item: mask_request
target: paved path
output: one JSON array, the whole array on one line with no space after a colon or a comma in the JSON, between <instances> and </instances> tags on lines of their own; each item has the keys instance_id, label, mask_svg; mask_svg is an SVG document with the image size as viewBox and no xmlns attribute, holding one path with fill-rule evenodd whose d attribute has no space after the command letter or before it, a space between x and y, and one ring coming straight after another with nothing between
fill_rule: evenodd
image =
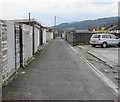
<instances>
[{"instance_id":1,"label":"paved path","mask_svg":"<svg viewBox=\"0 0 120 102\"><path fill-rule=\"evenodd\" d=\"M10 98L10 95L19 94L23 93L22 94L26 95L27 94L30 99L33 100L111 100L116 99L116 97L108 87L99 79L83 61L74 53L64 41L60 39L56 39L48 44L48 46L44 49L39 57L24 70L26 74L19 74L18 76L10 85L3 89L4 96Z\"/></svg>"}]
</instances>

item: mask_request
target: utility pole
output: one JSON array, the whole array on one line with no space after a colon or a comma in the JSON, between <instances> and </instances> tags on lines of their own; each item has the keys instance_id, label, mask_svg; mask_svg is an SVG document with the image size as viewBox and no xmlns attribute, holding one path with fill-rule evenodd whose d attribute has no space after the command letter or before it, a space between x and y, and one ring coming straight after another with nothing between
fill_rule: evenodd
<instances>
[{"instance_id":1,"label":"utility pole","mask_svg":"<svg viewBox=\"0 0 120 102\"><path fill-rule=\"evenodd\" d=\"M54 40L55 38L56 34L55 36L56 26L56 15L54 18Z\"/></svg>"},{"instance_id":2,"label":"utility pole","mask_svg":"<svg viewBox=\"0 0 120 102\"><path fill-rule=\"evenodd\" d=\"M54 18L54 32L56 29L56 15Z\"/></svg>"},{"instance_id":3,"label":"utility pole","mask_svg":"<svg viewBox=\"0 0 120 102\"><path fill-rule=\"evenodd\" d=\"M31 13L29 13L29 26L30 24L30 19Z\"/></svg>"}]
</instances>

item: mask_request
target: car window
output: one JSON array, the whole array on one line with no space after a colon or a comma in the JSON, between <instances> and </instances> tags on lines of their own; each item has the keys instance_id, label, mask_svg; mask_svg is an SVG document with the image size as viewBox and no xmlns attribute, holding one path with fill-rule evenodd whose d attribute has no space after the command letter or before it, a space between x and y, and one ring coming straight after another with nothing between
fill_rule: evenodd
<instances>
[{"instance_id":1,"label":"car window","mask_svg":"<svg viewBox=\"0 0 120 102\"><path fill-rule=\"evenodd\" d=\"M101 36L99 35L93 35L92 38L99 38Z\"/></svg>"},{"instance_id":2,"label":"car window","mask_svg":"<svg viewBox=\"0 0 120 102\"><path fill-rule=\"evenodd\" d=\"M106 38L110 38L110 35L106 35Z\"/></svg>"},{"instance_id":3,"label":"car window","mask_svg":"<svg viewBox=\"0 0 120 102\"><path fill-rule=\"evenodd\" d=\"M112 39L116 39L117 37L116 36L111 34L112 35L110 35Z\"/></svg>"},{"instance_id":4,"label":"car window","mask_svg":"<svg viewBox=\"0 0 120 102\"><path fill-rule=\"evenodd\" d=\"M102 38L106 38L106 35L102 35Z\"/></svg>"},{"instance_id":5,"label":"car window","mask_svg":"<svg viewBox=\"0 0 120 102\"><path fill-rule=\"evenodd\" d=\"M110 35L102 35L102 38L110 38Z\"/></svg>"}]
</instances>

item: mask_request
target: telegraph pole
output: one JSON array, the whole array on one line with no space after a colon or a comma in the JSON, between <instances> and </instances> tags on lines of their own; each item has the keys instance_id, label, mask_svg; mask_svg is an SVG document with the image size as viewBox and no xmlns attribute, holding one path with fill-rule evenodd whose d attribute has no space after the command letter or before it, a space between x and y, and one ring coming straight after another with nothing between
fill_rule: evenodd
<instances>
[{"instance_id":1,"label":"telegraph pole","mask_svg":"<svg viewBox=\"0 0 120 102\"><path fill-rule=\"evenodd\" d=\"M54 32L56 29L56 15L54 18Z\"/></svg>"},{"instance_id":2,"label":"telegraph pole","mask_svg":"<svg viewBox=\"0 0 120 102\"><path fill-rule=\"evenodd\" d=\"M55 38L56 34L55 36L56 26L56 15L54 18L54 40Z\"/></svg>"},{"instance_id":3,"label":"telegraph pole","mask_svg":"<svg viewBox=\"0 0 120 102\"><path fill-rule=\"evenodd\" d=\"M29 13L29 26L30 24L30 19L31 13Z\"/></svg>"}]
</instances>

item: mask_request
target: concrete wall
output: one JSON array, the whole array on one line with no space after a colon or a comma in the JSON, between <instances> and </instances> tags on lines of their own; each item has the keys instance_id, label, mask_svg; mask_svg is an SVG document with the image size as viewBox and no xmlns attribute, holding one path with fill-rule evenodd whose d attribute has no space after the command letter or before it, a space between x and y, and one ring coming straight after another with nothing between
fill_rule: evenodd
<instances>
[{"instance_id":1,"label":"concrete wall","mask_svg":"<svg viewBox=\"0 0 120 102\"><path fill-rule=\"evenodd\" d=\"M73 36L74 38L73 33L75 32L67 32L66 35L66 41L73 45Z\"/></svg>"},{"instance_id":2,"label":"concrete wall","mask_svg":"<svg viewBox=\"0 0 120 102\"><path fill-rule=\"evenodd\" d=\"M39 50L40 40L40 29L35 27L34 28L34 53L35 53Z\"/></svg>"},{"instance_id":3,"label":"concrete wall","mask_svg":"<svg viewBox=\"0 0 120 102\"><path fill-rule=\"evenodd\" d=\"M0 20L0 76L3 76L1 77L0 78L0 83L4 83L9 77L21 67L26 67L24 66L28 65L28 62L33 56L37 51L39 51L42 44L46 43L46 28L41 28L41 25L37 24L30 25L26 24L13 22ZM50 39L54 38L53 37L53 35L51 32L49 38Z\"/></svg>"},{"instance_id":4,"label":"concrete wall","mask_svg":"<svg viewBox=\"0 0 120 102\"><path fill-rule=\"evenodd\" d=\"M2 61L3 63L2 58L2 46L1 48L2 44L2 30L1 25L2 27L1 22L0 20L0 102L2 101L2 68L3 70L2 65Z\"/></svg>"},{"instance_id":5,"label":"concrete wall","mask_svg":"<svg viewBox=\"0 0 120 102\"><path fill-rule=\"evenodd\" d=\"M1 26L2 22L0 20L0 86L2 83L2 68L3 70L2 65L2 61L3 63L2 58L2 26L1 28L2 24Z\"/></svg>"},{"instance_id":6,"label":"concrete wall","mask_svg":"<svg viewBox=\"0 0 120 102\"><path fill-rule=\"evenodd\" d=\"M28 59L29 61L31 57L32 59L33 53L33 38L31 37L33 37L32 33L33 35L33 30L32 26L24 25L26 24L21 24L22 34L21 32L22 36L22 46L23 44L22 49L22 57L23 63L22 64L23 66L27 65L28 61Z\"/></svg>"},{"instance_id":7,"label":"concrete wall","mask_svg":"<svg viewBox=\"0 0 120 102\"><path fill-rule=\"evenodd\" d=\"M47 31L46 34L46 41L49 41L53 39L53 32L49 31Z\"/></svg>"},{"instance_id":8,"label":"concrete wall","mask_svg":"<svg viewBox=\"0 0 120 102\"><path fill-rule=\"evenodd\" d=\"M19 24L15 24L15 28L14 26L15 32L15 68L18 69L20 68L20 25Z\"/></svg>"},{"instance_id":9,"label":"concrete wall","mask_svg":"<svg viewBox=\"0 0 120 102\"><path fill-rule=\"evenodd\" d=\"M55 38L54 37L54 33L52 31L51 33L51 39Z\"/></svg>"},{"instance_id":10,"label":"concrete wall","mask_svg":"<svg viewBox=\"0 0 120 102\"><path fill-rule=\"evenodd\" d=\"M10 22L7 22L7 65L8 73L8 77L13 74L13 72L15 69L15 39L14 32L15 34L14 29L14 23Z\"/></svg>"},{"instance_id":11,"label":"concrete wall","mask_svg":"<svg viewBox=\"0 0 120 102\"><path fill-rule=\"evenodd\" d=\"M46 42L46 31L48 31L44 28L42 28L43 32L43 44L47 43Z\"/></svg>"},{"instance_id":12,"label":"concrete wall","mask_svg":"<svg viewBox=\"0 0 120 102\"><path fill-rule=\"evenodd\" d=\"M65 39L65 33L62 33L61 37L63 38L61 39Z\"/></svg>"},{"instance_id":13,"label":"concrete wall","mask_svg":"<svg viewBox=\"0 0 120 102\"><path fill-rule=\"evenodd\" d=\"M6 21L4 21L0 20L0 35L1 35L0 39L1 47L0 45L1 49L1 62L0 62L2 66L1 68L2 74L2 82L4 82L7 78L7 71L8 73L7 66L7 49L8 51L7 46L7 26Z\"/></svg>"}]
</instances>

